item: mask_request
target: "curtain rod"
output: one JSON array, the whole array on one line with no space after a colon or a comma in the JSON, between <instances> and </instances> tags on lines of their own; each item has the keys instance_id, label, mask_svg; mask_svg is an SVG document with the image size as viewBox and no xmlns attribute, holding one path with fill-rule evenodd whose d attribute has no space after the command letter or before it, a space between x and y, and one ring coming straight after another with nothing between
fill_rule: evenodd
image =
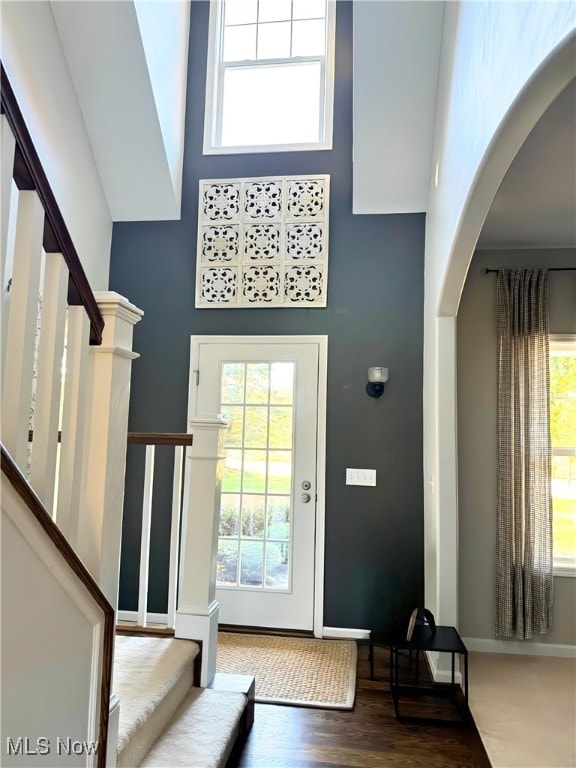
<instances>
[{"instance_id":1,"label":"curtain rod","mask_svg":"<svg viewBox=\"0 0 576 768\"><path fill-rule=\"evenodd\" d=\"M576 271L576 267L565 267L563 268L547 268L548 271ZM490 273L497 273L501 270L493 268L482 268L482 275L486 275Z\"/></svg>"}]
</instances>

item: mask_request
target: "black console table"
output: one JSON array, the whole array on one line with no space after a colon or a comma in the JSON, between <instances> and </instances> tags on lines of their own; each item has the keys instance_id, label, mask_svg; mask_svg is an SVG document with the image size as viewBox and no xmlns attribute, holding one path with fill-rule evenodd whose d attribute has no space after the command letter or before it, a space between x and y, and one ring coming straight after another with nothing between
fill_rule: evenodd
<instances>
[{"instance_id":1,"label":"black console table","mask_svg":"<svg viewBox=\"0 0 576 768\"><path fill-rule=\"evenodd\" d=\"M396 719L411 722L424 722L443 725L466 724L468 720L468 651L455 628L448 626L438 626L434 628L424 624L416 624L410 640L396 640L392 643L390 651L390 685ZM399 694L443 693L448 689L454 697L461 716L461 720L449 720L402 716L400 712ZM419 656L422 651L451 653L451 682L448 686L419 684ZM399 682L399 657L401 651L409 652L411 660L416 653L414 684L410 685ZM464 704L454 695L460 690L455 680L455 657L458 653L464 660L463 680Z\"/></svg>"}]
</instances>

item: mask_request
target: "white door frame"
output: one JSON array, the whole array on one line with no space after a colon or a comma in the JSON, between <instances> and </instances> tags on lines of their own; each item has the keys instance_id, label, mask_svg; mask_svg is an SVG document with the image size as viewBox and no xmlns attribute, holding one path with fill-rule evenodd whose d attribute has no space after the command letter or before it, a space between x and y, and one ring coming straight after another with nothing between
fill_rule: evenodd
<instances>
[{"instance_id":1,"label":"white door frame","mask_svg":"<svg viewBox=\"0 0 576 768\"><path fill-rule=\"evenodd\" d=\"M316 491L317 497L315 511L314 611L313 622L314 637L323 637L324 571L325 546L326 424L327 392L327 361L328 335L292 335L288 336L250 335L191 335L190 371L189 381L191 391L199 366L199 348L202 343L246 344L252 343L287 344L299 344L306 343L318 345L319 360L318 365L318 392L317 405L318 409L317 428ZM188 420L197 417L197 390L195 386L193 396L189 396Z\"/></svg>"}]
</instances>

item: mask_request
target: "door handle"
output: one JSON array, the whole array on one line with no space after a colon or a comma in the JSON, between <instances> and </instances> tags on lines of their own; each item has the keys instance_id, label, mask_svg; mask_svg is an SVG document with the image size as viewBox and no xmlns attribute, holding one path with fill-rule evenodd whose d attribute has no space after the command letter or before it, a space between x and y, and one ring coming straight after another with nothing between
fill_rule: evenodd
<instances>
[{"instance_id":1,"label":"door handle","mask_svg":"<svg viewBox=\"0 0 576 768\"><path fill-rule=\"evenodd\" d=\"M302 502L307 503L309 503L311 500L311 495L307 493L305 493L301 495L301 498Z\"/></svg>"}]
</instances>

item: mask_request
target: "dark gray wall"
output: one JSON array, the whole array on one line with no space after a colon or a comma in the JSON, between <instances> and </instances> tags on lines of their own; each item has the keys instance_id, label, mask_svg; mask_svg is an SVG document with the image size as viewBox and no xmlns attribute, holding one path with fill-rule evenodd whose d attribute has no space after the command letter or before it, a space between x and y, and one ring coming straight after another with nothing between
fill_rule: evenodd
<instances>
[{"instance_id":1,"label":"dark gray wall","mask_svg":"<svg viewBox=\"0 0 576 768\"><path fill-rule=\"evenodd\" d=\"M369 628L386 637L394 624L404 625L412 608L423 600L422 400L424 215L352 216L352 3L337 3L337 27L334 147L332 151L206 157L202 155L208 3L192 2L182 221L114 224L110 286L144 309L144 318L135 328L134 347L142 356L133 365L130 429L142 431L186 431L190 334L328 334L326 553L324 626ZM194 310L195 258L199 178L327 173L331 175L330 226L330 257L327 308ZM130 478L125 512L120 608L135 609L136 600L141 492ZM165 610L169 503L166 495L155 503L150 604L151 611ZM370 399L364 391L368 366L388 365L391 377L381 400ZM345 467L376 468L377 488L345 487ZM131 476L143 473L133 458L128 461Z\"/></svg>"}]
</instances>

